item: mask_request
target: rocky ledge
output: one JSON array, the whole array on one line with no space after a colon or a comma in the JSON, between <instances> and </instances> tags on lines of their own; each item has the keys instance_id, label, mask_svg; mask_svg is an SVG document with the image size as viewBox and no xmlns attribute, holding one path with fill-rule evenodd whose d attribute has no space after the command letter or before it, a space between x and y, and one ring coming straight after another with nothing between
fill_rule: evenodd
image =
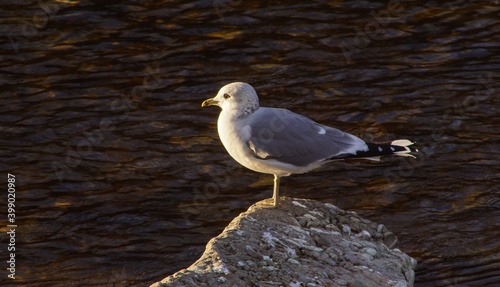
<instances>
[{"instance_id":1,"label":"rocky ledge","mask_svg":"<svg viewBox=\"0 0 500 287\"><path fill-rule=\"evenodd\" d=\"M155 287L166 286L288 286L292 287L305 286L413 286L416 260L395 248L397 237L384 226L360 217L357 213L345 211L333 205L310 200L283 197L280 208L270 208L271 200L260 201L232 221L220 235L210 240L202 257L189 267L167 277L161 281L151 285Z\"/></svg>"}]
</instances>

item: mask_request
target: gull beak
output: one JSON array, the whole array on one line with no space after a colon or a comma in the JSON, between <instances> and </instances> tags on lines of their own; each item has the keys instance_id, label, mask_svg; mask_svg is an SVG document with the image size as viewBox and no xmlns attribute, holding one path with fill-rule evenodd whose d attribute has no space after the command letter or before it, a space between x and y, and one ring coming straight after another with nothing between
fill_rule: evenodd
<instances>
[{"instance_id":1,"label":"gull beak","mask_svg":"<svg viewBox=\"0 0 500 287\"><path fill-rule=\"evenodd\" d=\"M218 105L218 101L214 100L214 98L210 98L210 99L205 100L202 104L201 106L203 107L213 105Z\"/></svg>"}]
</instances>

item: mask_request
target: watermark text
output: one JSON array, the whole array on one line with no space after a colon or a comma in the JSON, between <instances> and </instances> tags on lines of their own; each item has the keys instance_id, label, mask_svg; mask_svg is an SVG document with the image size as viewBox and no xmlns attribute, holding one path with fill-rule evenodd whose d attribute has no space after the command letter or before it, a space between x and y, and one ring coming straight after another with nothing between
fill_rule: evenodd
<instances>
[{"instance_id":1,"label":"watermark text","mask_svg":"<svg viewBox=\"0 0 500 287\"><path fill-rule=\"evenodd\" d=\"M15 279L15 274L16 262L15 258L16 244L16 230L17 226L15 223L15 211L16 195L16 191L15 187L16 179L15 175L8 172L7 177L8 184L7 185L7 211L8 223L7 228L8 244L7 249L9 253L7 262L8 278Z\"/></svg>"}]
</instances>

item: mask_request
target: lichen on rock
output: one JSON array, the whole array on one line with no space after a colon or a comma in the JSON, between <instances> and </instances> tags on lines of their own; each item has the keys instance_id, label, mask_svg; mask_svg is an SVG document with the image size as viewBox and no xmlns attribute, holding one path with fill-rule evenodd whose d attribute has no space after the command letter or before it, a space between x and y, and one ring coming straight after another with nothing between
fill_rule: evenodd
<instances>
[{"instance_id":1,"label":"lichen on rock","mask_svg":"<svg viewBox=\"0 0 500 287\"><path fill-rule=\"evenodd\" d=\"M416 260L395 248L398 238L384 226L360 217L357 213L344 211L333 205L311 200L284 197L279 208L271 208L271 200L260 201L234 219L220 235L210 240L202 257L192 265L152 285L152 287L169 286L357 286L413 286Z\"/></svg>"}]
</instances>

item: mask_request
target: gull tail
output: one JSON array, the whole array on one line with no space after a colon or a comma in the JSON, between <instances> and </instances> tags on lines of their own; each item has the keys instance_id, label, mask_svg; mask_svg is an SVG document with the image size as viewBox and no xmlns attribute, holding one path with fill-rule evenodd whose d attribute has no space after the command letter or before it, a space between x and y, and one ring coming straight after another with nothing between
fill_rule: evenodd
<instances>
[{"instance_id":1,"label":"gull tail","mask_svg":"<svg viewBox=\"0 0 500 287\"><path fill-rule=\"evenodd\" d=\"M391 141L390 147L395 149L397 150L392 153L399 156L410 157L417 158L413 155L409 153L413 152L418 152L418 149L414 147L410 147L415 143L409 140L405 139L400 139L402 140L396 140L392 142Z\"/></svg>"},{"instance_id":2,"label":"gull tail","mask_svg":"<svg viewBox=\"0 0 500 287\"><path fill-rule=\"evenodd\" d=\"M385 144L367 143L368 148L367 150L357 151L356 154L345 154L331 159L359 158L361 158L370 160L379 161L381 156L392 155L417 158L410 153L419 151L416 148L411 146L415 143L406 139L401 139L399 140L395 140L390 143Z\"/></svg>"},{"instance_id":3,"label":"gull tail","mask_svg":"<svg viewBox=\"0 0 500 287\"><path fill-rule=\"evenodd\" d=\"M388 144L383 144L367 143L368 149L367 151L358 151L354 157L378 161L380 160L380 156L392 155L417 158L410 153L419 151L415 147L411 147L414 143L409 140L405 139L401 139L399 140L395 140Z\"/></svg>"}]
</instances>

